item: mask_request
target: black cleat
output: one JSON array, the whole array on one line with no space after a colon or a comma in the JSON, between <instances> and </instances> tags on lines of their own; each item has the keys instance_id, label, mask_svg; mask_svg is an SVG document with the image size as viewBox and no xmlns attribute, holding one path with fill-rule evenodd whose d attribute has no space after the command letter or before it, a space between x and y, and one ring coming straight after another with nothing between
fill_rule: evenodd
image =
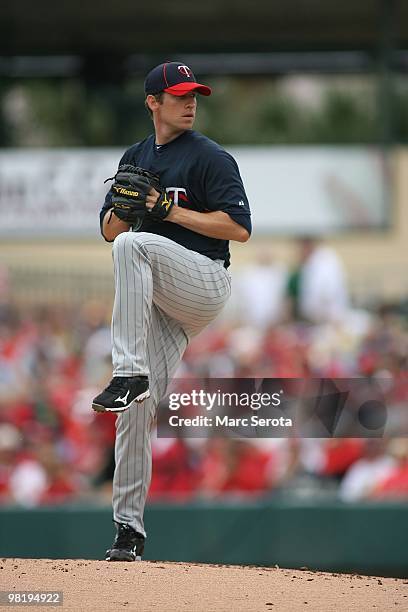
<instances>
[{"instance_id":1,"label":"black cleat","mask_svg":"<svg viewBox=\"0 0 408 612\"><path fill-rule=\"evenodd\" d=\"M136 376L134 377L114 377L106 388L93 400L92 405L93 410L100 412L123 412L135 401L140 403L150 396L148 376Z\"/></svg>"},{"instance_id":2,"label":"black cleat","mask_svg":"<svg viewBox=\"0 0 408 612\"><path fill-rule=\"evenodd\" d=\"M126 524L116 523L117 527L117 533L111 548L106 551L105 556L105 561L124 561L129 562L141 560L144 549L144 545L145 539L143 535L135 531L133 528Z\"/></svg>"}]
</instances>

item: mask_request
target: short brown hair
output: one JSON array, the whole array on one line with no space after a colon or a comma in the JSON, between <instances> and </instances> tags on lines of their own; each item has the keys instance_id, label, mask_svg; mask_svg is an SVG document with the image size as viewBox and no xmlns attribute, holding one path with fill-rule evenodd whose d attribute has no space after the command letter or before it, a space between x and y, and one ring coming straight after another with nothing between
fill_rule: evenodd
<instances>
[{"instance_id":1,"label":"short brown hair","mask_svg":"<svg viewBox=\"0 0 408 612\"><path fill-rule=\"evenodd\" d=\"M162 103L164 93L163 91L156 94L152 94L156 100L157 102ZM145 103L145 107L151 118L152 118L153 114L147 102L147 98L146 96Z\"/></svg>"}]
</instances>

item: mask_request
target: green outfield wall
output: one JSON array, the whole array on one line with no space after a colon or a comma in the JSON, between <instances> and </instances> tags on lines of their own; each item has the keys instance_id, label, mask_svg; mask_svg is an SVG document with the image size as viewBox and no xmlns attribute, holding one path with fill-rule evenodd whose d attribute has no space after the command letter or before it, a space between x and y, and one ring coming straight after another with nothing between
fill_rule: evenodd
<instances>
[{"instance_id":1,"label":"green outfield wall","mask_svg":"<svg viewBox=\"0 0 408 612\"><path fill-rule=\"evenodd\" d=\"M408 504L361 504L278 502L246 503L234 502L225 503L154 504L147 507L145 520L148 537L145 559L230 564L251 564L297 568L305 567L330 571L343 571L369 574L408 577ZM28 509L9 507L0 509L0 557L53 558L102 558L113 537L113 526L109 507L71 506Z\"/></svg>"}]
</instances>

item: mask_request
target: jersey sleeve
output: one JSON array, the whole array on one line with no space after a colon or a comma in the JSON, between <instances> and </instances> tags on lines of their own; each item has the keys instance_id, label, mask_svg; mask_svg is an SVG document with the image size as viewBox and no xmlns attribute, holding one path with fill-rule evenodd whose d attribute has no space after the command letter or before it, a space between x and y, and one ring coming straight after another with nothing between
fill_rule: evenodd
<instances>
[{"instance_id":1,"label":"jersey sleeve","mask_svg":"<svg viewBox=\"0 0 408 612\"><path fill-rule=\"evenodd\" d=\"M226 213L236 222L245 228L250 234L252 230L250 207L248 200L236 161L232 156L223 149L219 149L209 157L204 174L204 188L206 208L211 211L220 210Z\"/></svg>"}]
</instances>

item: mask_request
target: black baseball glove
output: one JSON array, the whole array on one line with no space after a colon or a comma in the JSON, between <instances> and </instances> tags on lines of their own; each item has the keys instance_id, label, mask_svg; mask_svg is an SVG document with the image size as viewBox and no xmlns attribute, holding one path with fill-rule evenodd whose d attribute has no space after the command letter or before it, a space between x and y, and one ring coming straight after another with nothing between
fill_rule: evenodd
<instances>
[{"instance_id":1,"label":"black baseball glove","mask_svg":"<svg viewBox=\"0 0 408 612\"><path fill-rule=\"evenodd\" d=\"M113 194L112 199L113 211L118 218L132 225L135 232L141 227L146 215L155 220L161 220L165 218L169 212L173 204L172 200L167 198L166 190L160 185L159 177L155 174L142 168L136 167L132 165L120 165L114 177L105 180L114 180L112 187ZM150 211L146 208L146 199L152 187L158 191L160 195L154 208Z\"/></svg>"}]
</instances>

